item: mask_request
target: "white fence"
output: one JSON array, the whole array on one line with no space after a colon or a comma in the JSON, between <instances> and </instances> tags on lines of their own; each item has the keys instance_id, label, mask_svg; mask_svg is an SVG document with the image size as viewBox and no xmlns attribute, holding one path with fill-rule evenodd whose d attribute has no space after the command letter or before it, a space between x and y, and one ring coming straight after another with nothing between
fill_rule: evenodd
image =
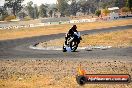
<instances>
[{"instance_id":1,"label":"white fence","mask_svg":"<svg viewBox=\"0 0 132 88\"><path fill-rule=\"evenodd\" d=\"M93 22L97 21L97 18L93 18L89 19L84 19L74 20L70 20L70 23L76 23L89 22Z\"/></svg>"},{"instance_id":2,"label":"white fence","mask_svg":"<svg viewBox=\"0 0 132 88\"><path fill-rule=\"evenodd\" d=\"M82 19L76 20L72 20L65 22L53 22L43 23L39 23L26 25L12 25L0 27L0 30L5 29L15 29L24 28L37 27L45 26L52 25L66 24L71 23L76 23L89 22L93 22L97 21L97 18L92 18L90 19ZM2 25L2 24L1 23L1 25Z\"/></svg>"},{"instance_id":3,"label":"white fence","mask_svg":"<svg viewBox=\"0 0 132 88\"><path fill-rule=\"evenodd\" d=\"M38 24L34 24L24 25L17 25L19 26L16 25L12 26L14 25L10 26L12 25L4 27L0 27L0 30L5 29L14 29L25 28L36 27L45 26L45 24L43 23L36 23Z\"/></svg>"}]
</instances>

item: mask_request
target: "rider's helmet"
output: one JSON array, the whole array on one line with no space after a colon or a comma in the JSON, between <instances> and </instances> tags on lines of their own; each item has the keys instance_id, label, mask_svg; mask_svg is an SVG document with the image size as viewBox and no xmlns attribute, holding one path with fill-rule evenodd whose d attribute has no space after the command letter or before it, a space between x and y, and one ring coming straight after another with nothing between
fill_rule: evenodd
<instances>
[{"instance_id":1,"label":"rider's helmet","mask_svg":"<svg viewBox=\"0 0 132 88\"><path fill-rule=\"evenodd\" d=\"M75 31L76 31L77 27L76 25L73 25L72 30Z\"/></svg>"}]
</instances>

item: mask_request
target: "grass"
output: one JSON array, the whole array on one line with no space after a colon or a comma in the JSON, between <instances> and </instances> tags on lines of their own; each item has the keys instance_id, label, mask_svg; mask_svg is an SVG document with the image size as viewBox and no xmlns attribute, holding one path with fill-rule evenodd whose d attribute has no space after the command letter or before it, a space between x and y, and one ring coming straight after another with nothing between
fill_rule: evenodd
<instances>
[{"instance_id":1,"label":"grass","mask_svg":"<svg viewBox=\"0 0 132 88\"><path fill-rule=\"evenodd\" d=\"M118 31L107 33L101 33L97 34L87 35L82 36L82 40L80 44L78 45L82 47L85 46L90 46L88 45L96 46L101 45L106 46L121 47L127 47L132 46L132 29L128 29L126 30ZM64 42L64 38L60 38L62 39L57 39L45 42L39 44L38 47L54 46L62 46Z\"/></svg>"},{"instance_id":2,"label":"grass","mask_svg":"<svg viewBox=\"0 0 132 88\"><path fill-rule=\"evenodd\" d=\"M36 36L45 35L56 34L61 33L65 33L71 28L73 24L61 24L63 25L58 25L46 26L42 27L30 28L14 29L8 30L0 30L0 40L14 39L28 37ZM126 19L124 20L107 21L98 22L90 23L81 23L75 24L78 26L78 30L81 31L86 30L90 30L100 28L105 28L115 26L125 25L132 24L132 19Z\"/></svg>"},{"instance_id":3,"label":"grass","mask_svg":"<svg viewBox=\"0 0 132 88\"><path fill-rule=\"evenodd\" d=\"M101 33L93 35L87 35L83 36L83 40L81 44L81 46L94 45L102 45L106 46L121 47L125 47L123 46L127 47L132 46L132 29L128 29L128 30L119 31L108 33Z\"/></svg>"},{"instance_id":4,"label":"grass","mask_svg":"<svg viewBox=\"0 0 132 88\"><path fill-rule=\"evenodd\" d=\"M83 86L82 87L77 84L76 79L75 77L77 73L77 69L80 63L84 63L82 65L83 69L85 69L88 74L130 74L132 77L131 69L132 63L131 61L127 61L111 60L107 60L105 57L105 60L101 60L101 59L95 61L93 60L69 60L71 61L67 60L0 60L1 67L0 68L1 72L0 73L0 88L127 88L125 87L130 88L132 87L132 83L126 84L87 84Z\"/></svg>"}]
</instances>

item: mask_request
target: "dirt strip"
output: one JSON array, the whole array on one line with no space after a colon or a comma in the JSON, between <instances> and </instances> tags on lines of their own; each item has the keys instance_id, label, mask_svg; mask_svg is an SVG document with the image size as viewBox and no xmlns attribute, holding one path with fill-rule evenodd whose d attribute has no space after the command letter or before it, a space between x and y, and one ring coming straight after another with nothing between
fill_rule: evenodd
<instances>
[{"instance_id":1,"label":"dirt strip","mask_svg":"<svg viewBox=\"0 0 132 88\"><path fill-rule=\"evenodd\" d=\"M132 83L126 84L87 84L83 86L79 86L76 82L76 78L75 77L78 72L77 71L78 68L80 64L82 65L82 69L85 69L88 74L130 74L132 77L132 62L131 60L127 61L123 60L124 61L116 60L112 60L113 58L98 60L86 59L80 60L82 59L74 60L61 60L56 60L52 59L48 60L49 59L45 60L34 59L30 60L31 58L27 59L29 60L9 60L0 60L0 88L132 88Z\"/></svg>"}]
</instances>

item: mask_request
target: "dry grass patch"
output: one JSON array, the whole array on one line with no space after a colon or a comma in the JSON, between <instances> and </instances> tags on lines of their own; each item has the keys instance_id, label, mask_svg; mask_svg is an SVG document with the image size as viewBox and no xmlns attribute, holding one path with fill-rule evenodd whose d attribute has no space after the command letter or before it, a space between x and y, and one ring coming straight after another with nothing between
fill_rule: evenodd
<instances>
[{"instance_id":1,"label":"dry grass patch","mask_svg":"<svg viewBox=\"0 0 132 88\"><path fill-rule=\"evenodd\" d=\"M128 47L132 46L132 29L128 29L128 30L117 31L108 33L102 33L90 35L86 35L82 36L82 40L83 39L79 45L79 46L83 47L84 46L88 46L90 45L95 46L102 45L106 46L121 47ZM62 46L64 42L64 38L60 38L62 39L58 39L47 41L48 42L39 43L38 47L54 46Z\"/></svg>"},{"instance_id":2,"label":"dry grass patch","mask_svg":"<svg viewBox=\"0 0 132 88\"><path fill-rule=\"evenodd\" d=\"M132 61L108 60L107 59L103 60L85 60L79 59L81 60L0 60L0 65L1 63L0 70L0 88L83 88L77 84L76 79L75 77L77 73L77 69L80 63L83 63L82 66L87 72L89 74L130 74L132 77L132 73L131 69L132 65ZM84 88L126 88L132 88L132 83L128 84L87 84L82 87Z\"/></svg>"},{"instance_id":3,"label":"dry grass patch","mask_svg":"<svg viewBox=\"0 0 132 88\"><path fill-rule=\"evenodd\" d=\"M119 31L108 33L102 33L91 35L87 35L83 36L83 41L81 42L81 46L94 45L102 45L106 46L121 47L128 47L132 46L132 29L130 29L128 30Z\"/></svg>"},{"instance_id":4,"label":"dry grass patch","mask_svg":"<svg viewBox=\"0 0 132 88\"><path fill-rule=\"evenodd\" d=\"M46 26L42 27L30 28L17 29L5 30L0 30L0 40L13 39L19 38L30 37L34 36L47 35L61 33L65 33L71 28L73 24L61 24L63 25L58 25ZM125 20L106 21L101 22L87 23L81 23L77 24L78 28L79 31L88 30L90 30L100 28L115 26L125 25L132 24L132 19L127 19Z\"/></svg>"}]
</instances>

